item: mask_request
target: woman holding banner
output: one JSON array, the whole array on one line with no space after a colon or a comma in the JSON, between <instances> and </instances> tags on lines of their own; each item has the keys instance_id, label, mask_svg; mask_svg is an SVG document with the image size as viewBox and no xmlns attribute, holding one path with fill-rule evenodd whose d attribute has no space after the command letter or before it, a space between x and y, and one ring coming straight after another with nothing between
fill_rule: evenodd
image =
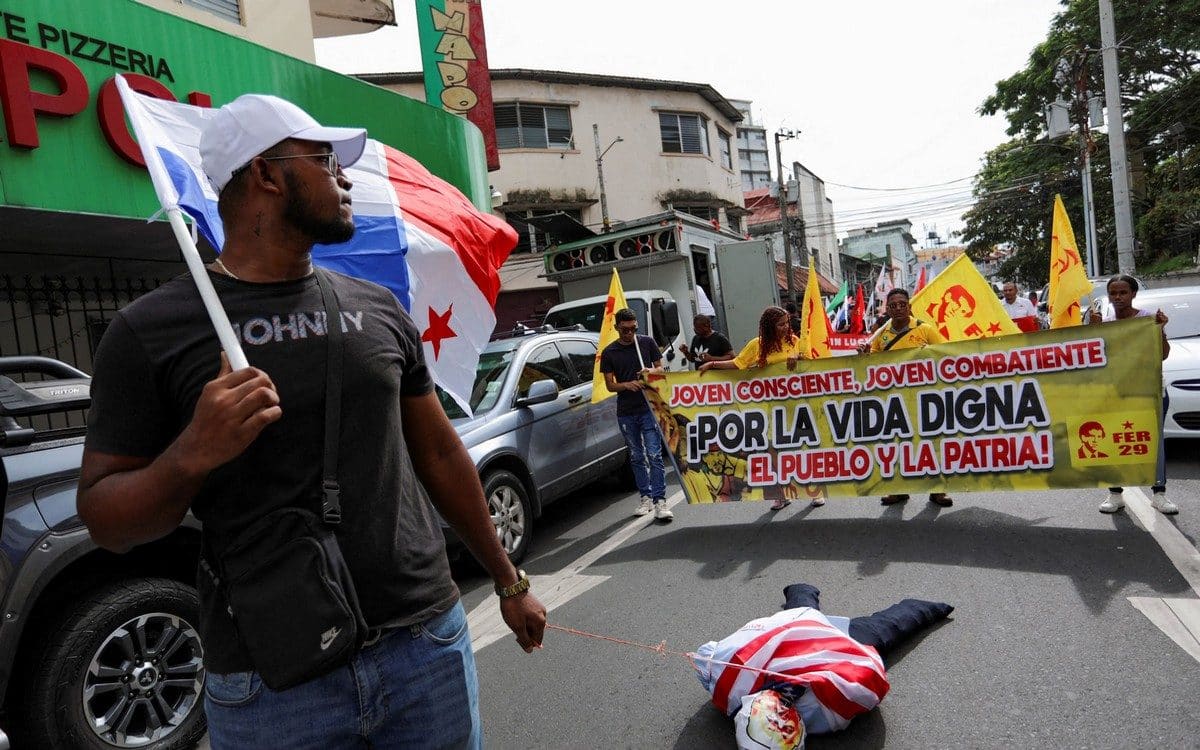
<instances>
[{"instance_id":1,"label":"woman holding banner","mask_svg":"<svg viewBox=\"0 0 1200 750\"><path fill-rule=\"evenodd\" d=\"M737 369L744 370L787 361L788 369L794 369L796 362L804 357L799 337L793 334L789 315L787 311L777 306L768 306L760 317L759 336L748 342L738 355L731 360L706 362L697 369L702 372L712 369Z\"/></svg>"},{"instance_id":2,"label":"woman holding banner","mask_svg":"<svg viewBox=\"0 0 1200 750\"><path fill-rule=\"evenodd\" d=\"M1153 317L1159 326L1162 339L1162 359L1166 359L1170 351L1170 345L1165 333L1165 328L1168 318L1160 309L1153 313L1132 307L1139 288L1137 280L1127 275L1116 275L1106 283L1111 312L1102 314L1097 305L1093 305L1088 312L1089 324L1097 324L1141 317ZM1160 424L1158 455L1155 483L1152 488L1152 506L1165 515L1178 514L1178 507L1165 495L1165 442L1162 438L1162 425ZM1122 487L1109 487L1109 497L1098 507L1101 513L1116 513L1125 507ZM1163 396L1163 416L1167 413L1169 400L1164 385Z\"/></svg>"},{"instance_id":3,"label":"woman holding banner","mask_svg":"<svg viewBox=\"0 0 1200 750\"><path fill-rule=\"evenodd\" d=\"M783 308L769 305L760 316L759 336L748 342L738 355L730 360L705 362L698 369L700 373L713 369L731 369L746 370L786 362L789 370L794 369L799 360L805 358L800 338L794 334L789 313ZM771 510L781 510L791 503L791 495L797 493L792 484L784 487L771 486L763 488L764 499L773 499ZM813 505L824 505L824 498L818 497L812 500Z\"/></svg>"}]
</instances>

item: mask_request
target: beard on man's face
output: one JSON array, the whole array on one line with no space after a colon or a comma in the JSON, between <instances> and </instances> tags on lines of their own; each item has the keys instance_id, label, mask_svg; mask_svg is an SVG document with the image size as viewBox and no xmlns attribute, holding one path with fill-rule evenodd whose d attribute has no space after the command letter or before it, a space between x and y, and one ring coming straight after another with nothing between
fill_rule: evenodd
<instances>
[{"instance_id":1,"label":"beard on man's face","mask_svg":"<svg viewBox=\"0 0 1200 750\"><path fill-rule=\"evenodd\" d=\"M309 236L315 244L338 244L350 240L355 232L355 226L352 219L343 218L340 209L340 196L331 209L323 211L314 199L311 192L289 169L283 177L290 196L283 215L286 221Z\"/></svg>"}]
</instances>

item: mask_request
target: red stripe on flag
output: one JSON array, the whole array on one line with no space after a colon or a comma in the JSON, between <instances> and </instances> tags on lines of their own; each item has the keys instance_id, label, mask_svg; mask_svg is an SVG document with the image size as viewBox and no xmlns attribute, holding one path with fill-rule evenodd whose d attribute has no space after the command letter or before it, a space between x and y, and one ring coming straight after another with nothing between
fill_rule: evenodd
<instances>
[{"instance_id":1,"label":"red stripe on flag","mask_svg":"<svg viewBox=\"0 0 1200 750\"><path fill-rule=\"evenodd\" d=\"M492 215L481 212L455 187L435 176L416 160L404 153L385 145L388 177L396 193L404 221L413 223L444 243L456 253L469 276L494 308L500 287L498 270L517 243L517 232L504 221Z\"/></svg>"}]
</instances>

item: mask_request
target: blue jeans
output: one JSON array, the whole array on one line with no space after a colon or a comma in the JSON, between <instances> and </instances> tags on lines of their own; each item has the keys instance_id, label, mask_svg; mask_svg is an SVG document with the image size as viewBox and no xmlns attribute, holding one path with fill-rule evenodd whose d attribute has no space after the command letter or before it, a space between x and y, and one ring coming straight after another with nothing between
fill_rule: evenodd
<instances>
[{"instance_id":1,"label":"blue jeans","mask_svg":"<svg viewBox=\"0 0 1200 750\"><path fill-rule=\"evenodd\" d=\"M419 625L396 629L374 644L364 647L347 666L280 693L264 686L256 672L207 675L204 700L213 750L252 748L327 749L354 748L482 748L475 665L464 609L460 601L450 610Z\"/></svg>"},{"instance_id":2,"label":"blue jeans","mask_svg":"<svg viewBox=\"0 0 1200 750\"><path fill-rule=\"evenodd\" d=\"M644 497L649 497L657 503L665 498L665 476L663 460L661 435L652 412L648 410L641 414L622 416L618 416L618 423L630 452L630 462L639 492Z\"/></svg>"}]
</instances>

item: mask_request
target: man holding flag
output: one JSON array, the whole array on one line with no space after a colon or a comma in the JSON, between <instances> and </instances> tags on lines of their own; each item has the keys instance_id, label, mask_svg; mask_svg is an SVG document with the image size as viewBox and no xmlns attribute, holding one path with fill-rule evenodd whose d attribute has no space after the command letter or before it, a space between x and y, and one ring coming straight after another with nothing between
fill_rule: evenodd
<instances>
[{"instance_id":1,"label":"man holding flag","mask_svg":"<svg viewBox=\"0 0 1200 750\"><path fill-rule=\"evenodd\" d=\"M225 241L219 258L198 281L182 275L124 308L113 320L98 349L77 511L100 546L119 552L170 534L191 510L203 525L205 575L199 575L201 628L207 673L206 706L213 747L336 746L364 743L377 747L425 746L432 726L445 743L478 748L482 743L475 669L463 608L446 562L440 526L425 494L493 576L502 614L526 652L540 646L546 611L528 590L528 579L510 564L496 536L474 467L434 394L419 331L391 291L373 283L312 268L313 244L345 242L355 233L346 168L364 153L365 130L323 127L295 105L274 97L246 94L208 117L198 142L203 168L216 192ZM325 373L338 338L343 372L334 454L339 460L340 516L331 522L368 630L341 663L284 690L264 686L258 666L263 655L239 636L246 630L222 567L236 540L273 513L330 498L328 476L322 476L327 406ZM232 370L195 289L202 282L214 285L251 366ZM320 638L322 651L344 634L332 627ZM336 299L336 318L325 315L327 295Z\"/></svg>"},{"instance_id":2,"label":"man holding flag","mask_svg":"<svg viewBox=\"0 0 1200 750\"><path fill-rule=\"evenodd\" d=\"M674 517L665 500L665 475L661 435L653 412L641 391L647 386L640 377L649 369L661 367L661 354L652 337L637 334L638 324L636 313L627 307L613 312L617 339L603 348L599 356L599 368L608 391L617 394L617 420L630 453L630 462L640 495L635 514L640 516L652 513L657 520L669 520ZM620 288L614 269L614 283Z\"/></svg>"}]
</instances>

